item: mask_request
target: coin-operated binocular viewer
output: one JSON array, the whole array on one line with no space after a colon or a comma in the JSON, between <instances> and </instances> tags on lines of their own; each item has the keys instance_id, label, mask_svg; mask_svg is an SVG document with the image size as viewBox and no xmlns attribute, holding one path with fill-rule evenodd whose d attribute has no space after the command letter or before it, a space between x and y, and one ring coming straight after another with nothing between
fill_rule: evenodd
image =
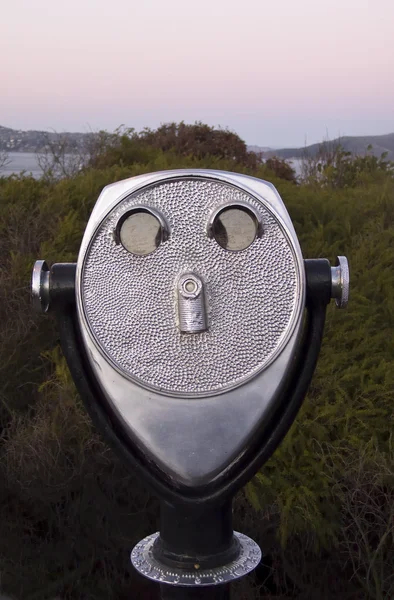
<instances>
[{"instance_id":1,"label":"coin-operated binocular viewer","mask_svg":"<svg viewBox=\"0 0 394 600\"><path fill-rule=\"evenodd\" d=\"M73 378L96 426L133 469L137 470L161 500L161 530L138 543L130 555L134 567L145 576L161 583L162 598L229 598L229 583L254 569L262 557L257 543L232 528L232 497L250 479L274 451L295 419L312 377L320 349L327 305L333 297L340 308L348 303L349 273L346 259L340 256L333 268L327 259L304 260L291 220L276 189L265 181L233 173L205 170L177 170L139 176L107 186L101 194L89 219L76 264L54 264L50 270L43 260L35 263L32 284L33 300L40 311L54 310L58 313L61 342Z\"/></svg>"}]
</instances>

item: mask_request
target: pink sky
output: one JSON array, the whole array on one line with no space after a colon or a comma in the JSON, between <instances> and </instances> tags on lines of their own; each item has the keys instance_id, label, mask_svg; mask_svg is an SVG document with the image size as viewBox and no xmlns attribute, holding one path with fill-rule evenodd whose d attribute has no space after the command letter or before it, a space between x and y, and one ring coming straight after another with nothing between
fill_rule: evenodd
<instances>
[{"instance_id":1,"label":"pink sky","mask_svg":"<svg viewBox=\"0 0 394 600\"><path fill-rule=\"evenodd\" d=\"M326 136L394 133L394 0L307 0L278 2L259 0L201 0L197 2L150 0L70 0L63 2L44 0L13 0L2 7L0 47L0 125L25 129L85 130L103 128L112 130L122 123L140 129L146 126L155 127L163 122L200 120L213 125L228 126L251 144L274 146L302 145L322 140Z\"/></svg>"}]
</instances>

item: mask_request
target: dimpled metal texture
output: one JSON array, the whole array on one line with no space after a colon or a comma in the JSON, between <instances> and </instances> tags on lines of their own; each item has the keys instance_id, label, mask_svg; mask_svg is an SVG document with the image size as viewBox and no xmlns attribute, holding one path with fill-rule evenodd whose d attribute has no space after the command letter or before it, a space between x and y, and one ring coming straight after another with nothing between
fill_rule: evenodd
<instances>
[{"instance_id":1,"label":"dimpled metal texture","mask_svg":"<svg viewBox=\"0 0 394 600\"><path fill-rule=\"evenodd\" d=\"M262 203L241 189L219 181L200 178L186 178L159 182L136 192L120 202L99 225L84 256L81 280L81 293L86 320L94 339L103 353L118 370L139 385L170 395L189 396L213 395L237 386L254 376L272 361L290 334L299 310L299 273L293 249L280 223ZM237 252L228 251L207 235L207 224L212 213L221 205L238 201L250 203L262 217L263 233L247 249ZM169 226L169 237L151 255L135 256L115 241L114 231L121 216L135 206L153 207L163 215ZM181 333L178 326L177 303L177 282L182 273L195 273L204 283L208 330L197 334Z\"/></svg>"},{"instance_id":2,"label":"dimpled metal texture","mask_svg":"<svg viewBox=\"0 0 394 600\"><path fill-rule=\"evenodd\" d=\"M240 553L237 559L223 566L209 569L203 569L197 568L193 571L177 568L172 568L160 563L153 555L153 545L160 533L157 532L140 541L134 548L131 554L131 562L138 572L151 580L177 586L200 587L225 584L240 578L254 570L260 562L262 556L260 548L252 539L241 533L234 532L240 546Z\"/></svg>"}]
</instances>

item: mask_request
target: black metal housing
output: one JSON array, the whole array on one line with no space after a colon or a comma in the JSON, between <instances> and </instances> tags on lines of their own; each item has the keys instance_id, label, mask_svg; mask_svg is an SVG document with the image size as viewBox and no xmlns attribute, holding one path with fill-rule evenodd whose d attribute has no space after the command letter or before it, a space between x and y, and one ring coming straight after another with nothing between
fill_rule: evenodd
<instances>
[{"instance_id":1,"label":"black metal housing","mask_svg":"<svg viewBox=\"0 0 394 600\"><path fill-rule=\"evenodd\" d=\"M129 466L140 471L148 485L163 499L171 503L181 504L210 503L224 502L227 498L231 498L258 470L267 461L288 431L300 407L313 375L320 349L325 321L325 310L329 299L330 263L324 259L305 261L307 283L306 318L303 339L296 357L286 390L273 416L269 435L263 438L257 436L251 446L227 472L206 487L192 489L174 484L164 473L146 459L124 434L121 423L111 410L105 398L93 378L84 353L84 348L79 336L75 306L75 296L71 293L74 264L66 265L66 269L59 269L60 265L54 265L57 280L56 289L59 294L61 289L65 289L61 309L57 311L62 349L75 382L94 424L123 458Z\"/></svg>"},{"instance_id":2,"label":"black metal housing","mask_svg":"<svg viewBox=\"0 0 394 600\"><path fill-rule=\"evenodd\" d=\"M146 459L124 434L121 424L108 405L106 400L93 379L87 364L76 324L75 308L71 306L65 307L59 314L59 325L62 349L75 382L94 424L123 458L132 468L140 471L148 485L162 498L178 504L211 503L223 502L227 498L232 497L258 470L266 462L289 429L300 407L313 375L320 349L325 319L326 304L320 300L316 303L309 298L303 342L294 363L293 372L281 402L272 418L269 436L262 439L257 436L251 446L227 472L213 483L203 488L190 489L173 483L164 473Z\"/></svg>"},{"instance_id":3,"label":"black metal housing","mask_svg":"<svg viewBox=\"0 0 394 600\"><path fill-rule=\"evenodd\" d=\"M196 561L201 568L220 567L234 560L238 554L238 542L233 533L231 504L235 493L246 484L269 458L280 443L292 424L302 403L313 375L320 350L325 320L326 307L331 297L331 272L329 262L324 259L305 261L307 290L304 333L287 385L271 421L268 434L262 437L257 434L251 445L227 471L207 486L193 489L174 483L135 446L125 434L121 423L110 407L95 380L88 363L80 336L75 304L75 264L53 265L51 272L51 305L53 299L58 318L61 346L77 388L96 427L127 464L141 475L146 483L161 500L161 530L153 550L155 556L161 563L171 567L195 568ZM205 591L186 588L178 588L161 584L161 598L212 598L225 600L229 598L229 585Z\"/></svg>"},{"instance_id":4,"label":"black metal housing","mask_svg":"<svg viewBox=\"0 0 394 600\"><path fill-rule=\"evenodd\" d=\"M331 267L329 261L326 259L306 259L304 261L306 277L306 287L307 299L315 303L320 302L324 304L328 304L332 297L332 288Z\"/></svg>"},{"instance_id":5,"label":"black metal housing","mask_svg":"<svg viewBox=\"0 0 394 600\"><path fill-rule=\"evenodd\" d=\"M54 263L50 269L49 282L50 310L58 310L67 305L75 302L75 285L76 263Z\"/></svg>"}]
</instances>

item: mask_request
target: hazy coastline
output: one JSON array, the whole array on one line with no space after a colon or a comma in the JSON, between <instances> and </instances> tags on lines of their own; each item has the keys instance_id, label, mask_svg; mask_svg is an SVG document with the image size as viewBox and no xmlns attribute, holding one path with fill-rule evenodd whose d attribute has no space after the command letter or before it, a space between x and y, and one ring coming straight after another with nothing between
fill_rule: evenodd
<instances>
[{"instance_id":1,"label":"hazy coastline","mask_svg":"<svg viewBox=\"0 0 394 600\"><path fill-rule=\"evenodd\" d=\"M38 164L37 153L19 152L9 152L6 165L0 168L0 176L9 176L13 174L19 174L23 172L28 175L31 174L35 179L39 179L42 175L42 171ZM301 159L295 158L287 159L294 169L298 178L301 173Z\"/></svg>"}]
</instances>

